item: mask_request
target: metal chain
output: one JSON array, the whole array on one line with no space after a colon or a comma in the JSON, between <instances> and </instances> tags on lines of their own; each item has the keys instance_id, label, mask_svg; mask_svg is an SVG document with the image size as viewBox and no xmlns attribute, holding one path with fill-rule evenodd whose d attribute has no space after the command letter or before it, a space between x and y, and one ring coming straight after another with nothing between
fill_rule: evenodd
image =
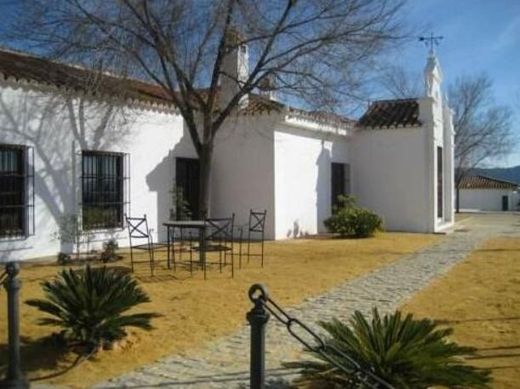
<instances>
[{"instance_id":1,"label":"metal chain","mask_svg":"<svg viewBox=\"0 0 520 389\"><path fill-rule=\"evenodd\" d=\"M7 270L5 270L0 276L0 286L3 283L5 278L7 278Z\"/></svg>"},{"instance_id":2,"label":"metal chain","mask_svg":"<svg viewBox=\"0 0 520 389\"><path fill-rule=\"evenodd\" d=\"M298 319L291 316L270 298L266 295L258 296L258 300L261 301L265 309L269 312L281 323L286 326L288 332L306 348L310 351L319 354L330 363L350 376L354 375L358 381L373 389L394 389L394 387L371 371L364 368L354 359L346 353L327 343L304 323ZM301 329L314 340L316 344L312 345L304 339L295 331L298 327ZM351 369L338 362L329 351L345 359L352 365Z\"/></svg>"}]
</instances>

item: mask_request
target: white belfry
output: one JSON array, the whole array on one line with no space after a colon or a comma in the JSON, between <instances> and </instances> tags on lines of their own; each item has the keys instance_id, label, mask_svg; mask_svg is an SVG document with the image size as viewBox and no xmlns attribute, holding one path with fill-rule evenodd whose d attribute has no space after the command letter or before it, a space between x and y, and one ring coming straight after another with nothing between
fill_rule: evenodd
<instances>
[{"instance_id":1,"label":"white belfry","mask_svg":"<svg viewBox=\"0 0 520 389\"><path fill-rule=\"evenodd\" d=\"M432 97L437 100L441 98L441 94L440 87L442 80L442 71L440 67L439 62L437 58L433 49L431 49L428 56L426 65L424 70L425 90L425 95L428 97Z\"/></svg>"}]
</instances>

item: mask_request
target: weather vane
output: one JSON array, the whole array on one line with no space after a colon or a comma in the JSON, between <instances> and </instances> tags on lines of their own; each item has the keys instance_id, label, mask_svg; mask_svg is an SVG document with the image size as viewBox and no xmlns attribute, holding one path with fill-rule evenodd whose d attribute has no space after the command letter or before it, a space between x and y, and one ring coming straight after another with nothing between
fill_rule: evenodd
<instances>
[{"instance_id":1,"label":"weather vane","mask_svg":"<svg viewBox=\"0 0 520 389\"><path fill-rule=\"evenodd\" d=\"M430 51L433 52L435 47L439 45L441 40L445 37L441 36L434 36L433 32L428 36L424 36L418 37L419 41L424 42L425 46L430 48Z\"/></svg>"}]
</instances>

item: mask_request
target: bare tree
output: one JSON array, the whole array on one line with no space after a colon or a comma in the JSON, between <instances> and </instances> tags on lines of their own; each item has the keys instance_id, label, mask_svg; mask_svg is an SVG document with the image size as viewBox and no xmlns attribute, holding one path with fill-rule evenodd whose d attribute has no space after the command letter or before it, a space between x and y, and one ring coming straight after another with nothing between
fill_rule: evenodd
<instances>
[{"instance_id":1,"label":"bare tree","mask_svg":"<svg viewBox=\"0 0 520 389\"><path fill-rule=\"evenodd\" d=\"M424 93L424 87L422 84L422 78L420 74L411 72L398 65L388 65L380 70L381 75L379 79L383 92L393 98L399 99L402 98L416 98L422 96Z\"/></svg>"},{"instance_id":2,"label":"bare tree","mask_svg":"<svg viewBox=\"0 0 520 389\"><path fill-rule=\"evenodd\" d=\"M350 101L357 96L363 77L378 54L401 36L401 27L398 17L402 4L401 0L111 0L58 0L50 2L43 0L32 0L27 2L23 19L18 21L19 32L26 48L28 40L39 45L39 52L89 65L95 64L118 74L125 74L150 81L164 89L167 97L183 117L200 161L200 188L199 209L204 213L208 211L211 164L215 136L228 117L237 111L247 95L253 92L268 78L271 88L299 103L321 107ZM235 52L246 47L249 53L248 73L240 77L226 72L224 65ZM237 86L228 94L224 93L220 85L230 81Z\"/></svg>"},{"instance_id":3,"label":"bare tree","mask_svg":"<svg viewBox=\"0 0 520 389\"><path fill-rule=\"evenodd\" d=\"M449 89L450 105L454 112L455 144L455 185L457 189L457 213L459 209L459 187L462 179L483 162L504 157L511 153L516 143L512 127L512 112L509 107L496 105L493 100L493 83L485 74L477 77L465 77L457 79Z\"/></svg>"}]
</instances>

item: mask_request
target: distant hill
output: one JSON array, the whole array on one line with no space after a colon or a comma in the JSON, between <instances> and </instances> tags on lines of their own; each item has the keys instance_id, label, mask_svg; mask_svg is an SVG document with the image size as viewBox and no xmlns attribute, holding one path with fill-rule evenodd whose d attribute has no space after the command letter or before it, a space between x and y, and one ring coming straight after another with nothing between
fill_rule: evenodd
<instances>
[{"instance_id":1,"label":"distant hill","mask_svg":"<svg viewBox=\"0 0 520 389\"><path fill-rule=\"evenodd\" d=\"M478 175L483 175L488 177L510 181L520 184L520 166L514 166L516 167L502 168L480 168L474 169L473 174Z\"/></svg>"}]
</instances>

